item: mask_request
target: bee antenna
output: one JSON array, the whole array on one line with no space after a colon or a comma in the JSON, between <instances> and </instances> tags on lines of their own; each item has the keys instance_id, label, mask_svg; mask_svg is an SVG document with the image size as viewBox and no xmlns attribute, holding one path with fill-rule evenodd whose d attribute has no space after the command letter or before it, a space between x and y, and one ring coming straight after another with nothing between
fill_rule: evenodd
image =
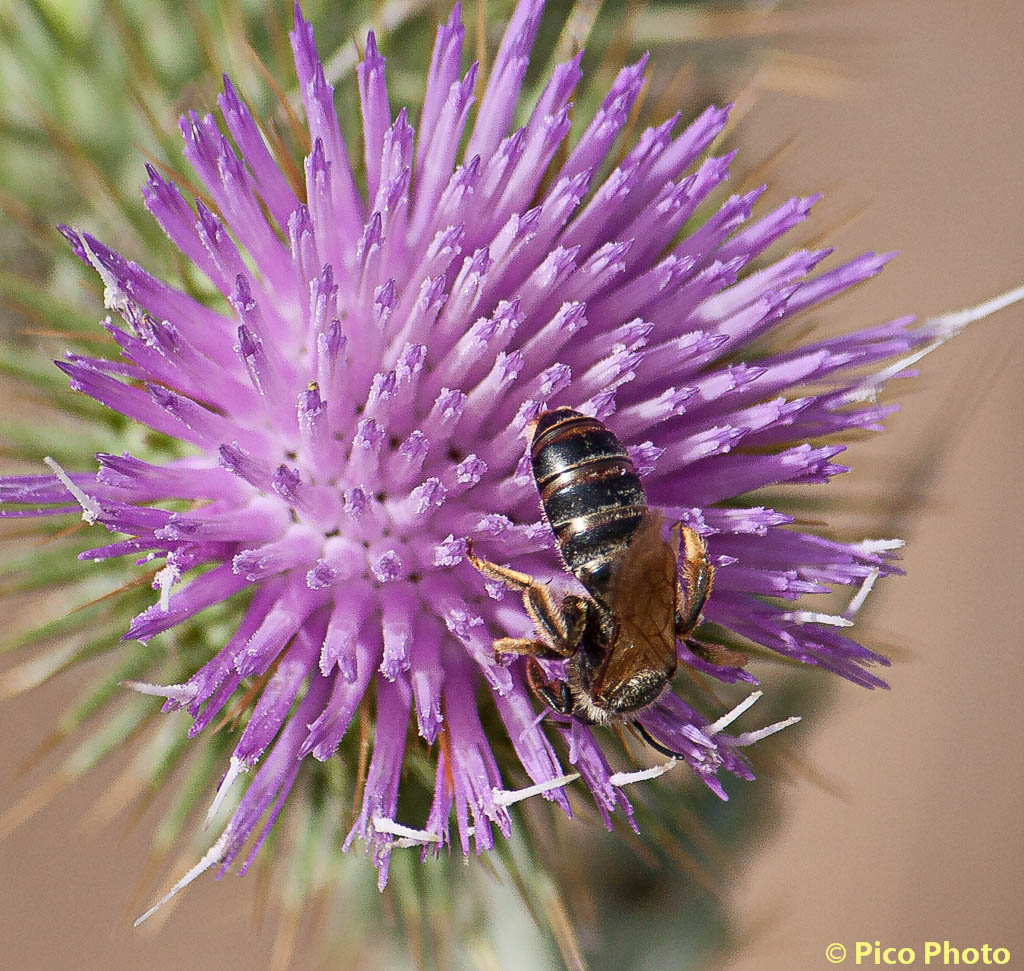
<instances>
[{"instance_id":1,"label":"bee antenna","mask_svg":"<svg viewBox=\"0 0 1024 971\"><path fill-rule=\"evenodd\" d=\"M633 721L633 727L648 745L658 752L673 759L685 759L684 755L668 748L656 740L639 721Z\"/></svg>"}]
</instances>

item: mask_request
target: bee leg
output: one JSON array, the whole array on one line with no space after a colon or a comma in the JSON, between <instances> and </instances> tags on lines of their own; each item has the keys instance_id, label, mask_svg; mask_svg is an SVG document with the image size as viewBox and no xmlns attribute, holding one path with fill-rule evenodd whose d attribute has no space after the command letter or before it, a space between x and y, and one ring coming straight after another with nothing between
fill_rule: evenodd
<instances>
[{"instance_id":1,"label":"bee leg","mask_svg":"<svg viewBox=\"0 0 1024 971\"><path fill-rule=\"evenodd\" d=\"M498 638L493 641L493 650L495 654L512 654L525 655L532 658L542 658L546 660L559 660L565 657L560 651L554 649L545 641L526 638Z\"/></svg>"},{"instance_id":2,"label":"bee leg","mask_svg":"<svg viewBox=\"0 0 1024 971\"><path fill-rule=\"evenodd\" d=\"M749 661L749 656L741 652L735 651L718 644L704 644L687 638L685 642L691 652L712 664L728 667L744 667Z\"/></svg>"},{"instance_id":3,"label":"bee leg","mask_svg":"<svg viewBox=\"0 0 1024 971\"><path fill-rule=\"evenodd\" d=\"M575 707L569 687L565 681L548 680L537 658L556 660L563 657L543 641L520 638L501 638L494 641L493 648L496 654L506 653L527 655L526 670L527 682L534 695L550 708L564 715L571 715Z\"/></svg>"},{"instance_id":4,"label":"bee leg","mask_svg":"<svg viewBox=\"0 0 1024 971\"><path fill-rule=\"evenodd\" d=\"M555 605L547 588L528 575L476 557L469 541L467 556L473 566L484 575L502 582L508 586L521 592L525 609L533 622L538 633L547 636L547 646L554 656L565 658L575 653L575 645L582 633L581 625L574 641L570 641L568 620ZM579 610L573 609L572 624L577 625L576 614ZM581 598L576 597L572 599L574 609Z\"/></svg>"},{"instance_id":5,"label":"bee leg","mask_svg":"<svg viewBox=\"0 0 1024 971\"><path fill-rule=\"evenodd\" d=\"M575 707L569 686L565 681L553 680L548 679L539 663L535 658L531 657L527 662L527 681L532 691L539 699L553 710L563 715L571 716Z\"/></svg>"},{"instance_id":6,"label":"bee leg","mask_svg":"<svg viewBox=\"0 0 1024 971\"><path fill-rule=\"evenodd\" d=\"M708 557L706 544L700 535L682 523L677 523L672 530L678 532L683 551L683 572L686 582L686 589L677 586L675 622L675 633L678 638L685 639L699 623L702 610L712 587L714 576L714 569Z\"/></svg>"},{"instance_id":7,"label":"bee leg","mask_svg":"<svg viewBox=\"0 0 1024 971\"><path fill-rule=\"evenodd\" d=\"M537 582L528 575L481 558L474 554L474 545L471 539L467 539L467 557L474 568L485 576L504 583L512 589L524 590Z\"/></svg>"},{"instance_id":8,"label":"bee leg","mask_svg":"<svg viewBox=\"0 0 1024 971\"><path fill-rule=\"evenodd\" d=\"M656 751L675 760L685 759L685 755L670 749L655 739L645 727L638 721L634 719L632 726L634 729L649 746Z\"/></svg>"},{"instance_id":9,"label":"bee leg","mask_svg":"<svg viewBox=\"0 0 1024 971\"><path fill-rule=\"evenodd\" d=\"M574 653L582 638L587 624L590 607L588 602L585 598L569 593L563 600L561 607L561 613L566 632L565 641Z\"/></svg>"}]
</instances>

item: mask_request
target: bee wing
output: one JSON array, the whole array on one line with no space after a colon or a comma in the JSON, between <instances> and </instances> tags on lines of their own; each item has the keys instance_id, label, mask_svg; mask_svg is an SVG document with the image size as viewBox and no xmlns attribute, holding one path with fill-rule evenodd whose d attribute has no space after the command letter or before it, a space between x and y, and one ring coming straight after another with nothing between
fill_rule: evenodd
<instances>
[{"instance_id":1,"label":"bee wing","mask_svg":"<svg viewBox=\"0 0 1024 971\"><path fill-rule=\"evenodd\" d=\"M594 685L596 695L610 699L619 688L641 671L652 670L671 676L677 665L674 624L677 566L677 553L672 543L662 538L662 518L649 512L613 572L611 588L616 622L616 635L603 670Z\"/></svg>"}]
</instances>

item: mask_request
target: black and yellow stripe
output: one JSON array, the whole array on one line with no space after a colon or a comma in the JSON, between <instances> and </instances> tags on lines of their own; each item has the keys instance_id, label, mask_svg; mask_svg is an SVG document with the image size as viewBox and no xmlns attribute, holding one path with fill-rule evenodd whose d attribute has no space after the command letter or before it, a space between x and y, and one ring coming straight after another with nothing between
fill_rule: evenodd
<instances>
[{"instance_id":1,"label":"black and yellow stripe","mask_svg":"<svg viewBox=\"0 0 1024 971\"><path fill-rule=\"evenodd\" d=\"M644 517L647 506L644 490L626 450L611 431L600 421L567 408L560 408L542 414L537 420L531 446L532 468L545 514L554 532L567 566L597 599L605 600L614 560L625 550Z\"/></svg>"}]
</instances>

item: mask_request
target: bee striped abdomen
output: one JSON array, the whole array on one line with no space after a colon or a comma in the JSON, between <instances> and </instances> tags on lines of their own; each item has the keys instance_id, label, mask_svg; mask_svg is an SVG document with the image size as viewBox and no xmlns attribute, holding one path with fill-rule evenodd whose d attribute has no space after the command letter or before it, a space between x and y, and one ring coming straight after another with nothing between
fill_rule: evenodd
<instances>
[{"instance_id":1,"label":"bee striped abdomen","mask_svg":"<svg viewBox=\"0 0 1024 971\"><path fill-rule=\"evenodd\" d=\"M531 449L532 467L543 507L569 569L596 595L600 596L606 591L614 558L626 548L645 515L647 506L644 490L625 449L611 431L598 420L565 407L541 414L535 429Z\"/></svg>"}]
</instances>

